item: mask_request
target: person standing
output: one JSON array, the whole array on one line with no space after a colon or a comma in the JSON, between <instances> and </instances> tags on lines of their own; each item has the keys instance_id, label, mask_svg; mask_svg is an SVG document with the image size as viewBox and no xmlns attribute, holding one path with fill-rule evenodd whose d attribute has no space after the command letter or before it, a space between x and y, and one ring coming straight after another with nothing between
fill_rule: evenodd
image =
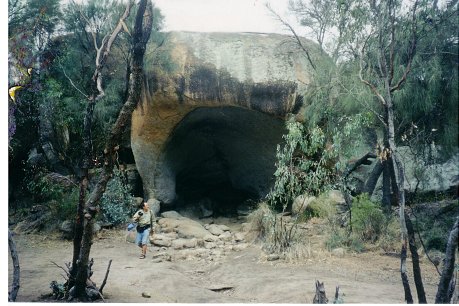
<instances>
[{"instance_id":1,"label":"person standing","mask_svg":"<svg viewBox=\"0 0 459 306\"><path fill-rule=\"evenodd\" d=\"M136 228L137 232L136 239L136 244L141 248L141 252L140 259L144 259L146 255L147 247L149 236L154 224L155 219L154 214L150 209L148 203L144 201L139 206L139 210L135 213L133 217L133 221L138 223Z\"/></svg>"}]
</instances>

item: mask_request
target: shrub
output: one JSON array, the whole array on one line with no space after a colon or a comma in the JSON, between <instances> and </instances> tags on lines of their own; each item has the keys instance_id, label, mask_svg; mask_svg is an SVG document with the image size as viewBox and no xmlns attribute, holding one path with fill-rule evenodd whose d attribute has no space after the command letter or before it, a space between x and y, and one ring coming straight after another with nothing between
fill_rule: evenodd
<instances>
[{"instance_id":1,"label":"shrub","mask_svg":"<svg viewBox=\"0 0 459 306\"><path fill-rule=\"evenodd\" d=\"M126 222L128 219L134 212L136 208L132 204L134 203L134 199L129 191L129 187L123 182L123 178L120 172L115 172L114 176L107 185L107 188L101 199L101 207L102 217L104 221L117 225Z\"/></svg>"},{"instance_id":2,"label":"shrub","mask_svg":"<svg viewBox=\"0 0 459 306\"><path fill-rule=\"evenodd\" d=\"M49 205L51 208L52 215L55 220L63 221L71 219L74 219L77 213L77 209L79 198L79 188L74 188L69 191L61 193L61 198L58 200L54 199L49 202Z\"/></svg>"},{"instance_id":3,"label":"shrub","mask_svg":"<svg viewBox=\"0 0 459 306\"><path fill-rule=\"evenodd\" d=\"M328 197L327 193L323 193L317 198L312 201L306 208L303 215L304 215L300 220L308 220L313 217L321 218L325 218L331 221L335 218L336 212L336 205L330 201L329 197Z\"/></svg>"},{"instance_id":4,"label":"shrub","mask_svg":"<svg viewBox=\"0 0 459 306\"><path fill-rule=\"evenodd\" d=\"M50 208L51 216L53 220L62 221L75 218L77 212L77 208L79 196L79 189L77 184L71 182L67 177L54 173L49 173L41 169L39 169L32 180L28 181L26 185L27 190L33 196L34 203L41 203Z\"/></svg>"},{"instance_id":5,"label":"shrub","mask_svg":"<svg viewBox=\"0 0 459 306\"><path fill-rule=\"evenodd\" d=\"M397 217L392 217L388 219L384 232L381 236L379 240L379 246L386 252L394 252L398 253L401 251L400 236L401 238L400 221Z\"/></svg>"},{"instance_id":6,"label":"shrub","mask_svg":"<svg viewBox=\"0 0 459 306\"><path fill-rule=\"evenodd\" d=\"M350 250L360 253L364 251L365 247L363 241L356 235L352 233L350 234L342 228L334 228L325 244L328 250L330 251L336 248L345 247Z\"/></svg>"},{"instance_id":7,"label":"shrub","mask_svg":"<svg viewBox=\"0 0 459 306\"><path fill-rule=\"evenodd\" d=\"M362 241L367 241L374 242L378 240L384 232L387 226L387 221L386 217L383 212L378 205L370 201L367 194L362 194L357 197L353 203L351 209L351 214L352 218L351 221L352 229L353 233L362 239Z\"/></svg>"}]
</instances>

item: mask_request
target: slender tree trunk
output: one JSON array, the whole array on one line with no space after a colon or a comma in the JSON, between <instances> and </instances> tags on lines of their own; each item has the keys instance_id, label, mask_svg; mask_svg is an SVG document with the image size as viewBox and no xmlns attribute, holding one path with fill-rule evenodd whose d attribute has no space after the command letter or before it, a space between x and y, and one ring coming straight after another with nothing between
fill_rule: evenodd
<instances>
[{"instance_id":1,"label":"slender tree trunk","mask_svg":"<svg viewBox=\"0 0 459 306\"><path fill-rule=\"evenodd\" d=\"M445 256L445 262L443 268L442 275L438 287L436 296L435 303L440 304L445 304L450 303L449 288L453 277L455 266L455 258L458 247L459 220L459 216L458 216L450 232L447 245Z\"/></svg>"},{"instance_id":2,"label":"slender tree trunk","mask_svg":"<svg viewBox=\"0 0 459 306\"><path fill-rule=\"evenodd\" d=\"M20 286L20 271L19 260L16 248L16 245L13 239L12 234L10 230L8 230L8 243L12 260L13 266L13 278L11 291L9 291L8 300L10 302L15 302Z\"/></svg>"},{"instance_id":3,"label":"slender tree trunk","mask_svg":"<svg viewBox=\"0 0 459 306\"><path fill-rule=\"evenodd\" d=\"M418 302L421 304L426 304L427 302L424 288L422 278L420 266L419 261L419 256L417 250L414 231L412 223L408 215L405 212L405 219L407 227L409 239L409 247L412 259L413 269L413 275L418 297Z\"/></svg>"},{"instance_id":4,"label":"slender tree trunk","mask_svg":"<svg viewBox=\"0 0 459 306\"><path fill-rule=\"evenodd\" d=\"M393 159L396 163L387 163L392 167L391 171L396 172L393 166L397 166L398 174L396 177L396 183L395 187L398 189L393 191L398 193L399 214L401 229L401 240L402 244L401 261L401 276L405 294L405 300L409 303L413 303L413 300L408 280L406 265L406 255L408 243L408 232L405 217L405 204L404 181L404 168L397 155L397 150L395 142L394 116L392 98L390 91L390 85L386 78L386 86L387 94L385 108L386 106L387 122L386 120L387 128L387 138L389 146L389 158Z\"/></svg>"},{"instance_id":5,"label":"slender tree trunk","mask_svg":"<svg viewBox=\"0 0 459 306\"><path fill-rule=\"evenodd\" d=\"M80 257L81 247L85 225L84 213L85 207L86 195L89 179L89 170L92 166L92 158L93 154L92 149L92 128L93 114L95 106L96 87L94 86L92 90L92 94L86 108L83 130L83 156L81 168L82 172L79 185L79 198L74 229L73 250L72 267L68 284L68 288L74 287L78 272L78 262ZM81 296L86 288L81 286L82 282L80 282L80 286L75 286L75 296Z\"/></svg>"},{"instance_id":6,"label":"slender tree trunk","mask_svg":"<svg viewBox=\"0 0 459 306\"><path fill-rule=\"evenodd\" d=\"M382 162L383 166L383 190L382 203L383 209L386 213L390 212L391 204L391 178L390 174L389 163L387 159Z\"/></svg>"},{"instance_id":7,"label":"slender tree trunk","mask_svg":"<svg viewBox=\"0 0 459 306\"><path fill-rule=\"evenodd\" d=\"M406 272L406 264L407 252L407 248L406 244L402 244L401 257L401 275L405 296L405 301L409 304L413 304L413 299L409 283L408 276Z\"/></svg>"}]
</instances>

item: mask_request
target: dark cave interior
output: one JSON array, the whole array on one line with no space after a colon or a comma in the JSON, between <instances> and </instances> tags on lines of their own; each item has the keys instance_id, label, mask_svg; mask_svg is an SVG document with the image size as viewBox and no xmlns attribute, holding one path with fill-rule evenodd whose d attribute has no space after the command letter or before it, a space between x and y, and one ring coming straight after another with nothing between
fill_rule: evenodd
<instances>
[{"instance_id":1,"label":"dark cave interior","mask_svg":"<svg viewBox=\"0 0 459 306\"><path fill-rule=\"evenodd\" d=\"M159 184L165 188L176 188L167 192L174 193L173 207L181 208L188 206L204 205L212 211L214 215L235 215L238 206L251 200L256 201L264 197L269 191L273 182L275 167L277 145L281 143L284 130L284 120L255 111L234 107L224 107L206 108L202 107L190 112L178 125L174 130L169 139L163 154L163 169L167 168L157 180L174 183L167 183Z\"/></svg>"}]
</instances>

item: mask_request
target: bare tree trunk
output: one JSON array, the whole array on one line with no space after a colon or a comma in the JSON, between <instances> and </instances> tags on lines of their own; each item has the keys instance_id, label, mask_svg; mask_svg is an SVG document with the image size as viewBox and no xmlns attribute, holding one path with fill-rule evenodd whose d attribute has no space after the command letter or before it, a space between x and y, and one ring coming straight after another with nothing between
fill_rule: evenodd
<instances>
[{"instance_id":1,"label":"bare tree trunk","mask_svg":"<svg viewBox=\"0 0 459 306\"><path fill-rule=\"evenodd\" d=\"M425 292L422 279L421 271L419 263L419 256L417 250L414 231L412 223L408 215L405 212L405 221L407 226L409 241L409 246L412 260L413 268L413 275L418 297L418 302L423 304L427 303Z\"/></svg>"},{"instance_id":2,"label":"bare tree trunk","mask_svg":"<svg viewBox=\"0 0 459 306\"><path fill-rule=\"evenodd\" d=\"M96 89L94 86L93 92L86 108L83 130L83 156L81 168L82 172L79 185L79 198L75 223L75 227L73 243L74 248L73 250L72 267L68 284L68 289L74 286L78 271L78 261L80 257L81 247L81 243L83 238L84 224L84 213L86 194L89 178L89 170L92 166L92 121L95 104ZM77 286L75 288L75 295L78 296L82 295L84 288Z\"/></svg>"},{"instance_id":3,"label":"bare tree trunk","mask_svg":"<svg viewBox=\"0 0 459 306\"><path fill-rule=\"evenodd\" d=\"M390 211L391 205L391 181L390 183L391 178L388 160L385 160L382 162L383 166L383 190L382 203L383 209L386 213Z\"/></svg>"},{"instance_id":4,"label":"bare tree trunk","mask_svg":"<svg viewBox=\"0 0 459 306\"><path fill-rule=\"evenodd\" d=\"M377 160L375 165L368 178L365 184L363 192L367 193L370 198L373 193L376 186L378 180L382 172L384 167L382 162L379 160Z\"/></svg>"},{"instance_id":5,"label":"bare tree trunk","mask_svg":"<svg viewBox=\"0 0 459 306\"><path fill-rule=\"evenodd\" d=\"M440 304L445 304L449 303L451 298L448 293L451 281L453 279L453 275L455 266L455 256L458 246L459 220L459 216L458 216L450 232L449 236L445 255L446 255L441 278L439 283L435 301L435 303Z\"/></svg>"},{"instance_id":6,"label":"bare tree trunk","mask_svg":"<svg viewBox=\"0 0 459 306\"><path fill-rule=\"evenodd\" d=\"M75 290L80 294L76 297L84 296L84 290L88 276L88 271L87 269L92 242L94 221L98 211L98 203L104 192L108 181L111 179L114 165L116 151L118 150L122 135L122 133L131 120L132 113L141 98L143 83L143 61L146 47L152 28L152 5L150 0L141 0L135 21L132 46L133 54L131 64L131 73L128 99L123 106L113 127L108 138L104 151L104 160L103 171L97 184L85 204L84 219L85 223L78 263L78 270L76 278Z\"/></svg>"},{"instance_id":7,"label":"bare tree trunk","mask_svg":"<svg viewBox=\"0 0 459 306\"><path fill-rule=\"evenodd\" d=\"M15 243L13 239L12 234L10 230L8 230L8 243L12 260L14 270L13 271L13 278L11 291L9 291L8 300L10 302L15 302L20 286L20 269L18 256Z\"/></svg>"},{"instance_id":8,"label":"bare tree trunk","mask_svg":"<svg viewBox=\"0 0 459 306\"><path fill-rule=\"evenodd\" d=\"M387 164L393 167L391 170L396 174L395 165L397 166L398 174L397 176L394 175L397 179L394 192L398 194L397 200L399 205L400 210L399 213L401 229L401 240L402 244L401 259L401 276L405 294L405 299L407 303L413 303L413 300L407 274L406 263L408 240L408 230L406 225L405 214L404 172L404 168L397 155L397 151L395 143L394 115L393 111L392 97L388 95L386 104L387 112L387 127L390 159L391 157L396 162ZM391 88L387 85L388 88Z\"/></svg>"},{"instance_id":9,"label":"bare tree trunk","mask_svg":"<svg viewBox=\"0 0 459 306\"><path fill-rule=\"evenodd\" d=\"M405 297L405 301L409 304L413 304L413 299L409 283L408 276L406 272L406 264L407 252L407 248L406 244L402 244L401 257L401 272L402 284L404 289Z\"/></svg>"}]
</instances>

